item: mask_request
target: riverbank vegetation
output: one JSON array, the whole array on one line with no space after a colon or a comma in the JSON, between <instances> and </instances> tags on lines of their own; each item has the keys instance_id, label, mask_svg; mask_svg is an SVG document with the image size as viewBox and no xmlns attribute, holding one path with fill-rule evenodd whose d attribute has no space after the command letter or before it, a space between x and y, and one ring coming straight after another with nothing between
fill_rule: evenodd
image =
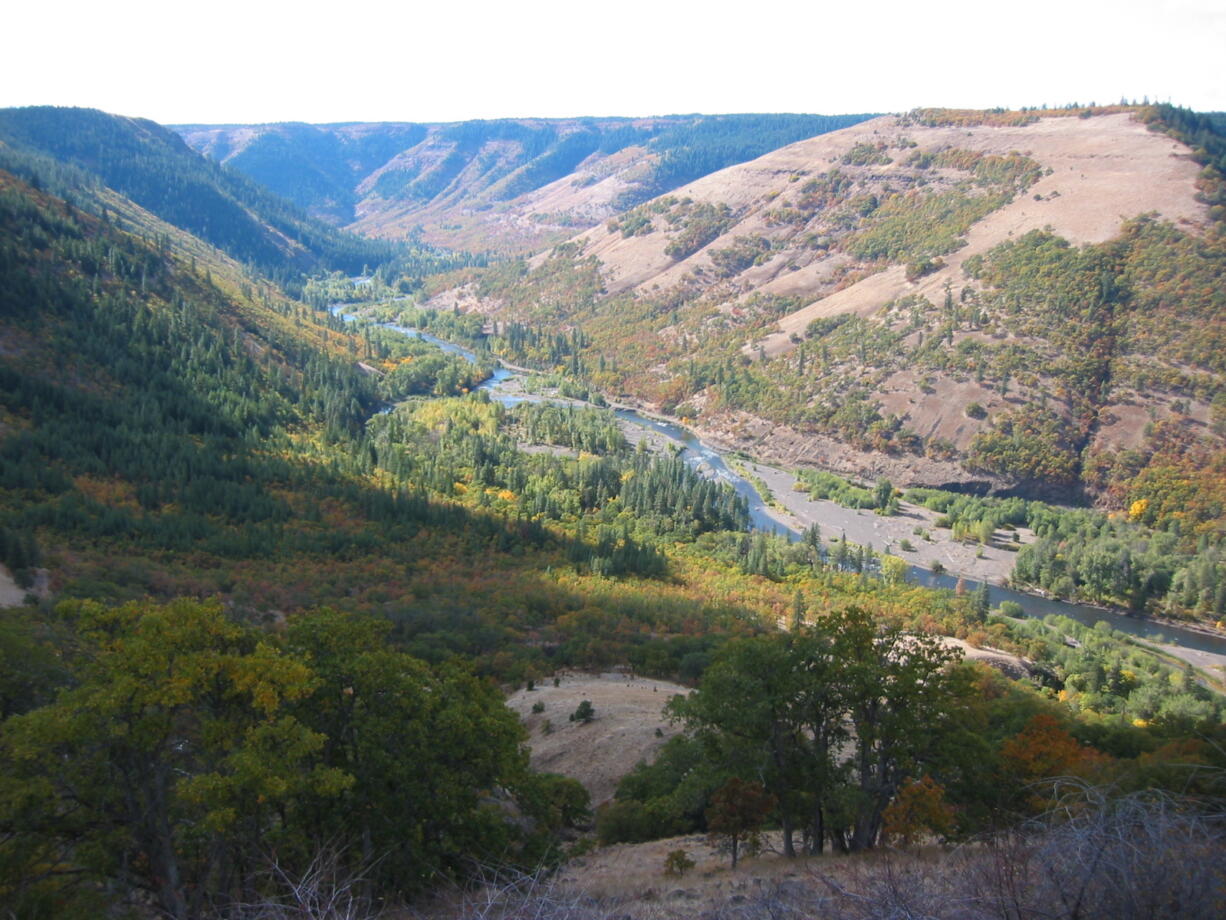
<instances>
[{"instance_id":1,"label":"riverbank vegetation","mask_svg":"<svg viewBox=\"0 0 1226 920\"><path fill-rule=\"evenodd\" d=\"M1217 520L1201 520L1168 505L1164 514L1146 499L1137 499L1127 513L1064 508L1018 498L1001 499L985 498L917 488L903 497L942 514L936 525L950 527L955 539L997 540L999 534L1022 526L1032 530L1036 538L1020 547L1011 580L1021 588L1038 588L1061 598L1111 606L1139 613L1145 612L1217 622L1226 618L1226 568Z\"/></svg>"}]
</instances>

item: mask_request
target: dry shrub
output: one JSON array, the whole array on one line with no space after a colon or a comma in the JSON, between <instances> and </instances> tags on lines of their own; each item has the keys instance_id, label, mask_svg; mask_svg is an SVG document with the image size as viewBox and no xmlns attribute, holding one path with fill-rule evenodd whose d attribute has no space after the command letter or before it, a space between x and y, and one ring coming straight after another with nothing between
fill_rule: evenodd
<instances>
[{"instance_id":1,"label":"dry shrub","mask_svg":"<svg viewBox=\"0 0 1226 920\"><path fill-rule=\"evenodd\" d=\"M294 874L285 869L275 858L271 859L268 871L270 895L256 902L217 912L215 916L236 920L376 920L382 914L369 896L368 881L361 872L354 872L347 868L343 850L327 847L319 851L301 874Z\"/></svg>"},{"instance_id":2,"label":"dry shrub","mask_svg":"<svg viewBox=\"0 0 1226 920\"><path fill-rule=\"evenodd\" d=\"M534 872L522 872L512 868L484 869L473 885L462 896L453 916L457 920L607 920L614 915L608 906L597 900L560 884L557 873L541 868Z\"/></svg>"},{"instance_id":3,"label":"dry shrub","mask_svg":"<svg viewBox=\"0 0 1226 920\"><path fill-rule=\"evenodd\" d=\"M1226 869L1220 860L1224 840L1223 814L1196 803L1152 792L1108 800L1100 789L1078 784L1067 805L1019 829L928 858L889 853L878 860L856 861L847 878L823 877L822 882L834 896L822 914L832 920L886 920L921 917L936 920L1152 920L1156 918L1207 920L1220 917L1226 898Z\"/></svg>"},{"instance_id":4,"label":"dry shrub","mask_svg":"<svg viewBox=\"0 0 1226 920\"><path fill-rule=\"evenodd\" d=\"M1101 788L1070 780L1058 808L1018 828L948 850L904 852L885 849L849 858L813 860L808 877L778 880L743 879L714 906L701 907L692 900L596 899L560 881L557 873L487 870L446 908L429 912L437 920L608 920L615 918L725 920L1094 920L1219 920L1226 900L1226 865L1220 859L1226 839L1226 814L1221 800L1209 803L1148 792L1110 799ZM367 920L376 916L356 894L361 885L335 877L325 861L302 880L286 881L288 898L261 911L242 914L243 920Z\"/></svg>"},{"instance_id":5,"label":"dry shrub","mask_svg":"<svg viewBox=\"0 0 1226 920\"><path fill-rule=\"evenodd\" d=\"M887 850L837 862L826 862L807 882L784 881L735 896L700 915L705 920L786 920L804 918L831 920L1137 920L1219 920L1226 902L1226 869L1220 860L1226 838L1223 815L1198 803L1148 792L1107 801L1100 790L1081 785L1067 806L1021 828L946 852L908 853Z\"/></svg>"}]
</instances>

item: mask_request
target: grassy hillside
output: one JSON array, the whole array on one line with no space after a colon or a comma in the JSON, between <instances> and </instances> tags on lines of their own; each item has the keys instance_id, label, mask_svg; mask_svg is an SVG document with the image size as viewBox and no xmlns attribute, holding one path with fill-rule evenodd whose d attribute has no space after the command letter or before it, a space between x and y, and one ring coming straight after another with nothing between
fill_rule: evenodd
<instances>
[{"instance_id":1,"label":"grassy hillside","mask_svg":"<svg viewBox=\"0 0 1226 920\"><path fill-rule=\"evenodd\" d=\"M401 239L420 227L426 241L473 250L529 250L597 222L625 208L721 168L750 159L795 140L854 124L867 116L769 115L689 115L643 118L518 119L423 125L409 124L214 126L182 126L177 129L194 148L283 194L309 212L373 236Z\"/></svg>"},{"instance_id":2,"label":"grassy hillside","mask_svg":"<svg viewBox=\"0 0 1226 920\"><path fill-rule=\"evenodd\" d=\"M1222 238L1216 218L1212 121L1196 121L1197 151L1146 128L1176 122L1157 110L991 114L925 112L872 122L794 145L639 206L527 263L498 266L458 282L434 303L482 311L524 330L493 341L513 358L542 366L565 365L606 391L688 417L713 436L791 462L807 462L919 484L978 480L986 486L1068 497L1085 490L1118 504L1137 499L1119 484L1159 456L1218 451L1223 441ZM571 344L560 353L554 341L560 329Z\"/></svg>"}]
</instances>

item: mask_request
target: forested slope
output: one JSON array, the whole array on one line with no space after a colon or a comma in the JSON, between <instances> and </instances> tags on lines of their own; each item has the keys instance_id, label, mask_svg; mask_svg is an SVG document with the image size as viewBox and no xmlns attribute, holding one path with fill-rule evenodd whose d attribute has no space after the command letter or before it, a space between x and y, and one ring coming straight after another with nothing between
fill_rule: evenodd
<instances>
[{"instance_id":1,"label":"forested slope","mask_svg":"<svg viewBox=\"0 0 1226 920\"><path fill-rule=\"evenodd\" d=\"M252 263L266 273L284 274L329 269L358 273L364 266L390 258L391 248L343 234L304 213L236 171L225 169L194 152L173 131L148 120L118 116L90 109L31 107L0 110L0 166L11 172L73 182L82 194L99 185L109 187L166 221L219 248L241 262Z\"/></svg>"}]
</instances>

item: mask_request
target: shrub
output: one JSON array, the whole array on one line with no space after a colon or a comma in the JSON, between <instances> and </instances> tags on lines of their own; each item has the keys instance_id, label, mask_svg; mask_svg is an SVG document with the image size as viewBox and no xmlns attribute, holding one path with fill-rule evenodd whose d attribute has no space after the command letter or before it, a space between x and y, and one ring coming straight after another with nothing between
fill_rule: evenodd
<instances>
[{"instance_id":1,"label":"shrub","mask_svg":"<svg viewBox=\"0 0 1226 920\"><path fill-rule=\"evenodd\" d=\"M687 870L694 868L696 862L682 849L676 849L667 854L665 862L665 875L683 876Z\"/></svg>"},{"instance_id":2,"label":"shrub","mask_svg":"<svg viewBox=\"0 0 1226 920\"><path fill-rule=\"evenodd\" d=\"M569 717L569 721L573 722L590 723L595 717L594 708L590 701L584 699Z\"/></svg>"}]
</instances>

